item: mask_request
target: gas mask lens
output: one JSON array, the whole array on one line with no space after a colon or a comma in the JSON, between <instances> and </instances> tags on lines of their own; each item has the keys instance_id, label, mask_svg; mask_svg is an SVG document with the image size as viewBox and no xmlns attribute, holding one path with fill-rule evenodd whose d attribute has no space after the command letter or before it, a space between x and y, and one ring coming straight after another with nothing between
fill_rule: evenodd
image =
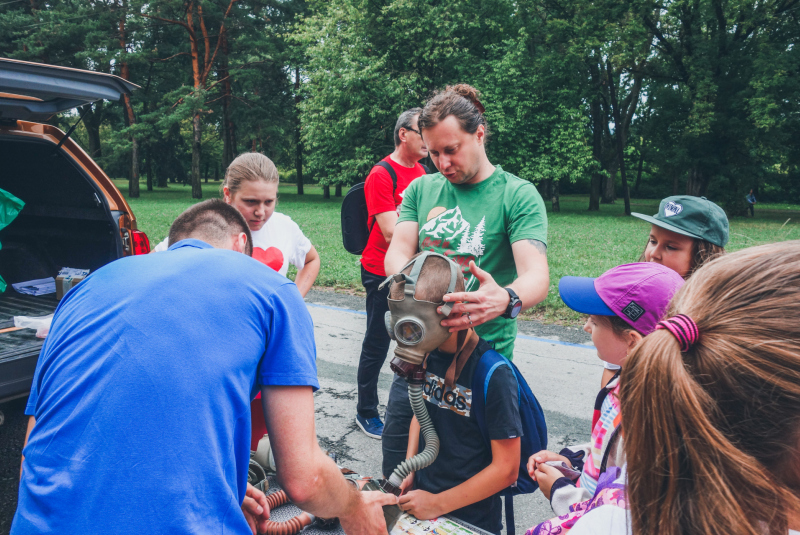
<instances>
[{"instance_id":1,"label":"gas mask lens","mask_svg":"<svg viewBox=\"0 0 800 535\"><path fill-rule=\"evenodd\" d=\"M424 333L423 326L417 321L410 319L403 319L395 324L394 333L397 340L407 345L416 345L423 339Z\"/></svg>"}]
</instances>

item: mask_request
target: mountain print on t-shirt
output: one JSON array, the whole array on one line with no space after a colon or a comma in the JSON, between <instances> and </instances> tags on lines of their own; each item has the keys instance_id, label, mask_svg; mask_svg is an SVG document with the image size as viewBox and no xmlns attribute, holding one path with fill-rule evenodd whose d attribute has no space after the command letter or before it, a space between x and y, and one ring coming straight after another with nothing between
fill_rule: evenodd
<instances>
[{"instance_id":1,"label":"mountain print on t-shirt","mask_svg":"<svg viewBox=\"0 0 800 535\"><path fill-rule=\"evenodd\" d=\"M430 215L435 215L423 225L419 233L421 250L430 250L443 254L459 264L465 277L465 291L472 291L472 287L478 280L469 273L469 261L475 261L476 265L480 266L480 260L486 248L483 241L485 228L485 215L473 230L471 224L462 216L461 209L457 206L449 210L438 207L431 210Z\"/></svg>"}]
</instances>

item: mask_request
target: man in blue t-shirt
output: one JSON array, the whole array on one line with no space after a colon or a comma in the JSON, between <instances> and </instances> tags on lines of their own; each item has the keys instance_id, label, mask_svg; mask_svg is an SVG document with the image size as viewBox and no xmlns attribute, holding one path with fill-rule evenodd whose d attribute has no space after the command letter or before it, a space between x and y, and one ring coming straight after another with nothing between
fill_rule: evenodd
<instances>
[{"instance_id":1,"label":"man in blue t-shirt","mask_svg":"<svg viewBox=\"0 0 800 535\"><path fill-rule=\"evenodd\" d=\"M260 388L280 481L294 503L319 517L340 517L347 533L386 533L380 505L392 498L354 490L318 446L314 429L313 391L318 388L312 321L295 284L245 254L252 250L247 224L236 209L219 200L195 204L177 219L170 230L170 249L164 254L128 257L104 266L68 293L59 305L38 362L26 411L31 417L23 460L18 506L11 534L44 533L200 534L221 533L247 534L264 531L269 513L264 494L247 485L250 436L250 400Z\"/></svg>"}]
</instances>

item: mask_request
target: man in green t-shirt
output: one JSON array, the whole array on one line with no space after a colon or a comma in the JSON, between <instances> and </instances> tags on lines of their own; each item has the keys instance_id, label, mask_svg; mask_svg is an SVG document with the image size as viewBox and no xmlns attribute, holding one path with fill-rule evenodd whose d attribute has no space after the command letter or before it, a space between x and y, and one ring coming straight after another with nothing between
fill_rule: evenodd
<instances>
[{"instance_id":1,"label":"man in green t-shirt","mask_svg":"<svg viewBox=\"0 0 800 535\"><path fill-rule=\"evenodd\" d=\"M532 307L545 299L549 285L549 272L546 255L547 221L543 200L533 185L490 163L485 150L487 127L476 90L464 83L438 93L426 105L417 122L432 159L440 173L417 178L405 191L399 219L385 259L386 274L397 273L418 250L431 250L446 255L461 265L465 275L466 291L447 295L444 300L456 302L451 317L441 323L454 331L473 327L480 336L493 343L495 349L511 360L517 331L516 317L521 310ZM406 395L405 383L395 377L387 406L382 446L384 455L383 470L386 477L404 457L411 414Z\"/></svg>"}]
</instances>

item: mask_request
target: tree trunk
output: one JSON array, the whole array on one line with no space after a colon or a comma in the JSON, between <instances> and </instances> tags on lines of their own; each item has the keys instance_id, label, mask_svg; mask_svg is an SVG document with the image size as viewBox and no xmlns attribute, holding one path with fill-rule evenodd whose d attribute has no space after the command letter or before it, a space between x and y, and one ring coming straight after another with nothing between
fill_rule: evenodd
<instances>
[{"instance_id":1,"label":"tree trunk","mask_svg":"<svg viewBox=\"0 0 800 535\"><path fill-rule=\"evenodd\" d=\"M134 135L131 135L131 162L129 180L129 198L138 198L140 194L139 185L139 154L138 141ZM124 58L127 54L127 48L125 26L125 17L127 14L126 1L122 0L122 15L119 20L119 44ZM136 123L134 111L131 102L130 95L126 94L122 96L128 125L132 127ZM121 65L121 77L127 80L129 77L129 67L127 61L123 61Z\"/></svg>"},{"instance_id":2,"label":"tree trunk","mask_svg":"<svg viewBox=\"0 0 800 535\"><path fill-rule=\"evenodd\" d=\"M335 187L335 197L342 197L342 185L341 183L337 183Z\"/></svg>"},{"instance_id":3,"label":"tree trunk","mask_svg":"<svg viewBox=\"0 0 800 535\"><path fill-rule=\"evenodd\" d=\"M323 199L330 199L330 188L328 185L324 185L323 188Z\"/></svg>"},{"instance_id":4,"label":"tree trunk","mask_svg":"<svg viewBox=\"0 0 800 535\"><path fill-rule=\"evenodd\" d=\"M231 116L231 109L232 91L228 66L229 47L227 37L227 32L222 32L219 39L222 39L222 47L221 65L219 73L220 78L223 79L222 88L223 93L222 102L222 111L223 165L226 169L236 156L236 146L234 134L234 125Z\"/></svg>"},{"instance_id":5,"label":"tree trunk","mask_svg":"<svg viewBox=\"0 0 800 535\"><path fill-rule=\"evenodd\" d=\"M103 118L103 105L104 101L100 100L93 104L87 104L80 107L84 118L83 122L87 132L88 140L88 150L90 157L96 160L102 157L101 141L100 136L100 128Z\"/></svg>"},{"instance_id":6,"label":"tree trunk","mask_svg":"<svg viewBox=\"0 0 800 535\"><path fill-rule=\"evenodd\" d=\"M619 104L616 93L616 82L614 81L613 70L610 60L607 64L612 111L615 124L615 133L618 165L623 186L624 206L625 215L631 215L630 202L630 194L626 174L624 159L624 128L619 109Z\"/></svg>"},{"instance_id":7,"label":"tree trunk","mask_svg":"<svg viewBox=\"0 0 800 535\"><path fill-rule=\"evenodd\" d=\"M606 204L610 204L614 203L615 197L615 180L617 169L616 155L614 159L610 164L607 175L603 177L601 203Z\"/></svg>"},{"instance_id":8,"label":"tree trunk","mask_svg":"<svg viewBox=\"0 0 800 535\"><path fill-rule=\"evenodd\" d=\"M192 198L197 199L202 199L202 189L200 179L201 136L202 134L202 124L200 112L196 111L193 116L193 129L192 152L191 177L192 193Z\"/></svg>"},{"instance_id":9,"label":"tree trunk","mask_svg":"<svg viewBox=\"0 0 800 535\"><path fill-rule=\"evenodd\" d=\"M146 154L145 161L145 165L147 180L146 178L147 190L149 192L153 191L153 180L152 165L151 161L152 159L151 152L152 151L148 150L144 153Z\"/></svg>"},{"instance_id":10,"label":"tree trunk","mask_svg":"<svg viewBox=\"0 0 800 535\"><path fill-rule=\"evenodd\" d=\"M604 137L602 141L602 150L603 158L606 163L605 168L607 172L603 179L601 194L601 203L606 204L614 203L616 196L615 184L618 164L614 144L614 139L610 132L609 124L610 118L613 112L609 111L610 104L605 101L601 107L603 120L602 125ZM610 83L605 77L606 87Z\"/></svg>"},{"instance_id":11,"label":"tree trunk","mask_svg":"<svg viewBox=\"0 0 800 535\"><path fill-rule=\"evenodd\" d=\"M696 196L705 196L707 192L709 179L704 172L695 165L689 170L686 188L686 194Z\"/></svg>"},{"instance_id":12,"label":"tree trunk","mask_svg":"<svg viewBox=\"0 0 800 535\"><path fill-rule=\"evenodd\" d=\"M205 162L204 177L204 182L207 183L208 183L209 166L211 164L207 161Z\"/></svg>"},{"instance_id":13,"label":"tree trunk","mask_svg":"<svg viewBox=\"0 0 800 535\"><path fill-rule=\"evenodd\" d=\"M552 212L560 212L559 184L559 180L552 180Z\"/></svg>"},{"instance_id":14,"label":"tree trunk","mask_svg":"<svg viewBox=\"0 0 800 535\"><path fill-rule=\"evenodd\" d=\"M295 70L295 100L297 120L296 119L295 140L296 149L295 158L297 190L297 195L304 195L304 187L303 166L302 153L303 147L301 135L301 125L299 105L301 101L300 88L300 71L298 66Z\"/></svg>"},{"instance_id":15,"label":"tree trunk","mask_svg":"<svg viewBox=\"0 0 800 535\"><path fill-rule=\"evenodd\" d=\"M644 143L643 137L640 137L640 151L639 149L640 154L637 172L637 175L634 187L634 195L638 196L639 189L642 175L644 155L643 151Z\"/></svg>"},{"instance_id":16,"label":"tree trunk","mask_svg":"<svg viewBox=\"0 0 800 535\"><path fill-rule=\"evenodd\" d=\"M544 199L549 199L552 195L552 179L542 179L541 184L541 190L542 188L541 194Z\"/></svg>"},{"instance_id":17,"label":"tree trunk","mask_svg":"<svg viewBox=\"0 0 800 535\"><path fill-rule=\"evenodd\" d=\"M592 171L590 182L590 188L589 211L599 211L600 207L600 194L603 177L601 170L602 160L602 136L603 132L601 110L599 97L595 97L591 103L591 112L593 127L593 132L592 149L595 165Z\"/></svg>"},{"instance_id":18,"label":"tree trunk","mask_svg":"<svg viewBox=\"0 0 800 535\"><path fill-rule=\"evenodd\" d=\"M138 140L132 136L131 139L131 169L129 183L129 198L138 198L140 195L139 179L140 181L139 168L139 151Z\"/></svg>"},{"instance_id":19,"label":"tree trunk","mask_svg":"<svg viewBox=\"0 0 800 535\"><path fill-rule=\"evenodd\" d=\"M219 181L219 164L217 163L215 163L214 170L214 182Z\"/></svg>"}]
</instances>

